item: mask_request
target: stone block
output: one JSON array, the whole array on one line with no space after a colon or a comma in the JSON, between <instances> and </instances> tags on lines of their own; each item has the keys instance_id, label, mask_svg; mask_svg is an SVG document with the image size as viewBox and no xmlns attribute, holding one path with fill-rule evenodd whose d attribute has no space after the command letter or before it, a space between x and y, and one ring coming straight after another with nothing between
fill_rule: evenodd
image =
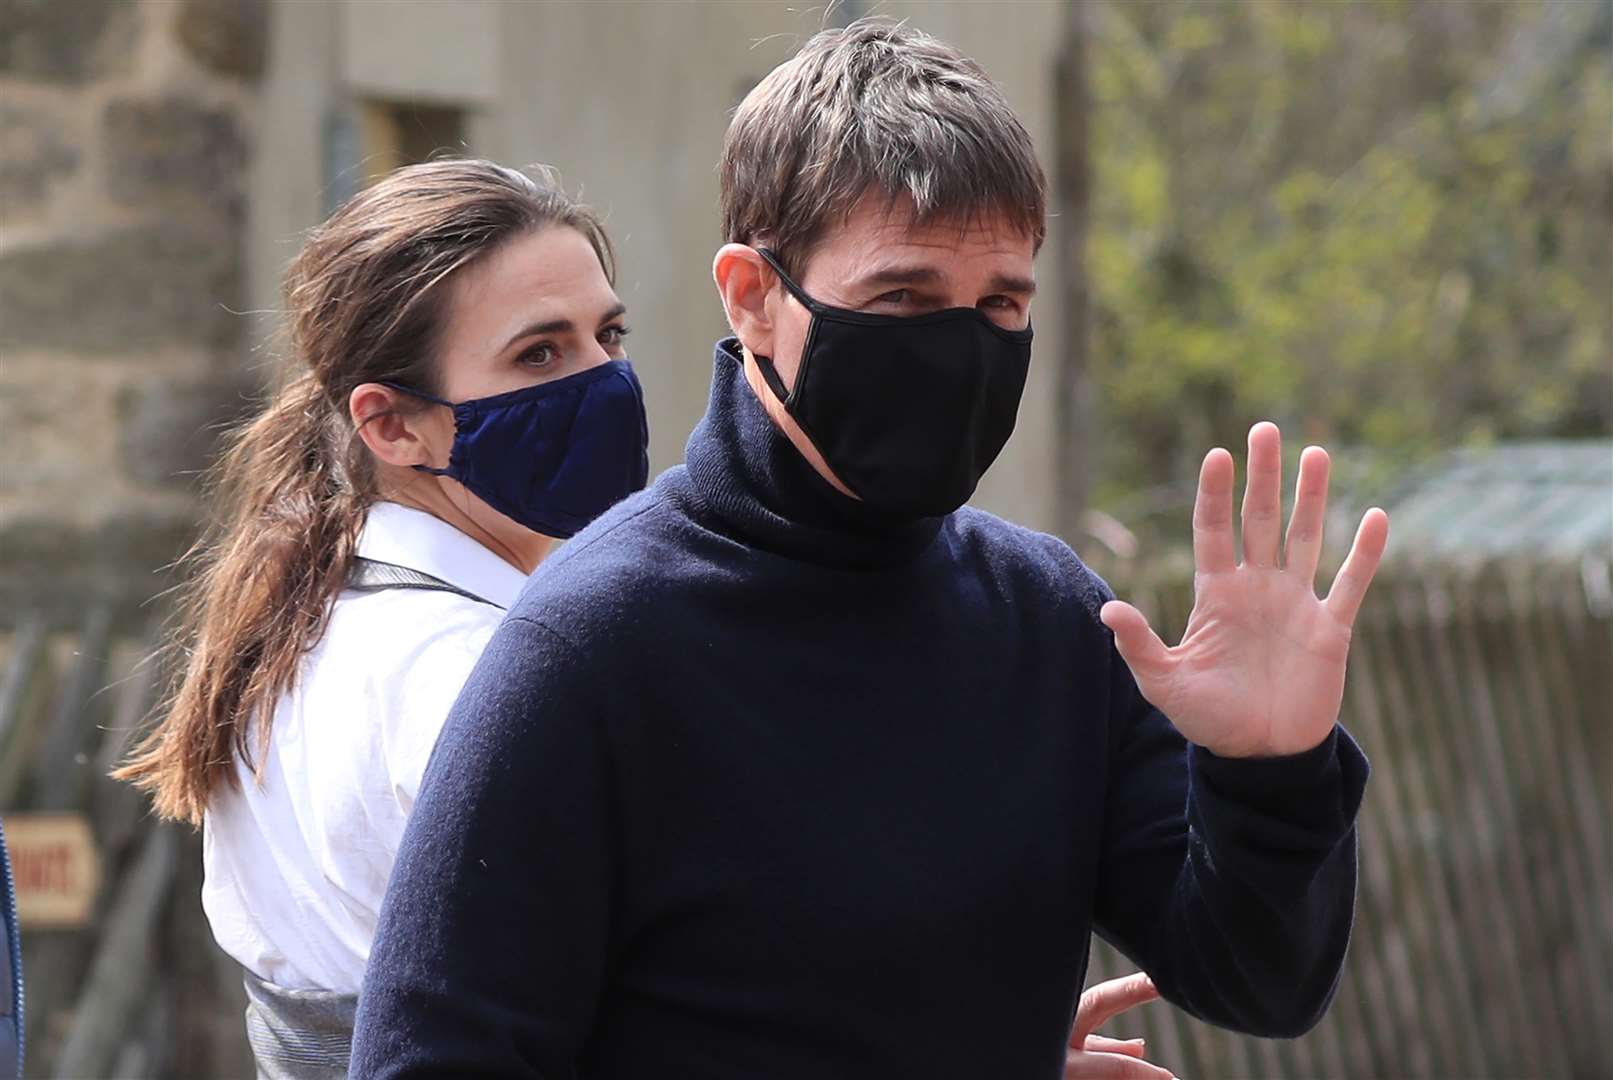
<instances>
[{"instance_id":1,"label":"stone block","mask_svg":"<svg viewBox=\"0 0 1613 1080\"><path fill-rule=\"evenodd\" d=\"M114 355L171 344L223 347L236 343L247 329L247 318L227 309L239 309L241 262L239 230L216 223L186 222L167 226L139 225L87 243L19 249L0 257L0 354L11 348L44 348Z\"/></svg>"},{"instance_id":2,"label":"stone block","mask_svg":"<svg viewBox=\"0 0 1613 1080\"><path fill-rule=\"evenodd\" d=\"M252 405L242 385L237 380L216 378L199 380L151 379L125 389L119 400L120 429L117 452L129 477L138 483L192 488L214 461L224 432L248 413Z\"/></svg>"},{"instance_id":3,"label":"stone block","mask_svg":"<svg viewBox=\"0 0 1613 1080\"><path fill-rule=\"evenodd\" d=\"M241 206L245 144L234 114L226 109L212 108L175 98L159 99L120 99L107 104L103 119L106 182L110 198L127 205L157 204L179 208L206 202L238 212Z\"/></svg>"},{"instance_id":4,"label":"stone block","mask_svg":"<svg viewBox=\"0 0 1613 1080\"><path fill-rule=\"evenodd\" d=\"M139 16L132 0L0 0L0 74L70 85L108 74L130 69Z\"/></svg>"},{"instance_id":5,"label":"stone block","mask_svg":"<svg viewBox=\"0 0 1613 1080\"><path fill-rule=\"evenodd\" d=\"M119 429L117 388L83 377L82 369L45 354L32 357L7 357L0 364L0 498L20 498L32 511L73 516L87 498L98 498L117 483L115 432Z\"/></svg>"},{"instance_id":6,"label":"stone block","mask_svg":"<svg viewBox=\"0 0 1613 1080\"><path fill-rule=\"evenodd\" d=\"M140 617L142 606L176 582L172 567L199 532L199 507L188 512L131 510L113 515L98 525L83 528L51 517L21 517L0 522L0 627L39 613L64 625L76 625L92 603L110 602L116 611Z\"/></svg>"},{"instance_id":7,"label":"stone block","mask_svg":"<svg viewBox=\"0 0 1613 1080\"><path fill-rule=\"evenodd\" d=\"M184 0L178 14L176 28L179 39L196 60L210 69L226 75L251 80L261 75L265 63L268 31L267 5L265 0Z\"/></svg>"},{"instance_id":8,"label":"stone block","mask_svg":"<svg viewBox=\"0 0 1613 1080\"><path fill-rule=\"evenodd\" d=\"M63 136L61 118L47 110L0 102L0 214L13 214L39 201L51 183L72 172L78 164L79 154Z\"/></svg>"}]
</instances>

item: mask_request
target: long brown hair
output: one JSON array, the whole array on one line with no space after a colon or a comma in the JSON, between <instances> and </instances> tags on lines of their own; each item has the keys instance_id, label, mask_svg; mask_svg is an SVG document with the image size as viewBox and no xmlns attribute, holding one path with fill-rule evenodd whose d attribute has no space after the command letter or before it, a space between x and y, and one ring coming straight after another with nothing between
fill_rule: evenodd
<instances>
[{"instance_id":1,"label":"long brown hair","mask_svg":"<svg viewBox=\"0 0 1613 1080\"><path fill-rule=\"evenodd\" d=\"M158 722L114 775L148 791L160 816L200 825L209 797L222 782L237 788L236 757L261 777L275 703L295 685L302 658L323 634L333 598L345 584L366 510L378 497L378 469L349 417L348 398L361 383L390 382L436 392L435 345L444 315L446 283L454 274L511 239L548 226L574 227L590 241L608 277L614 279L614 255L597 216L565 195L546 171L539 180L484 160L447 159L401 168L347 202L311 234L282 280L290 347L290 379L261 412L234 432L210 480L217 519L185 560L192 573L182 591L173 643L184 661L177 687L157 712Z\"/></svg>"}]
</instances>

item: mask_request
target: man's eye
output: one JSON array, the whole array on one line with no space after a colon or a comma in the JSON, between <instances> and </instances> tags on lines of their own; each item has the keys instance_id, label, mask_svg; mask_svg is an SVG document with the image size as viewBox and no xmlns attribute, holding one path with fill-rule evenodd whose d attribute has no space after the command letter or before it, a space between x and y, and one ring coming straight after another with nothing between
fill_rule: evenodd
<instances>
[{"instance_id":1,"label":"man's eye","mask_svg":"<svg viewBox=\"0 0 1613 1080\"><path fill-rule=\"evenodd\" d=\"M901 304L908 300L908 290L904 289L898 289L883 294L875 298L874 303L879 304Z\"/></svg>"},{"instance_id":2,"label":"man's eye","mask_svg":"<svg viewBox=\"0 0 1613 1080\"><path fill-rule=\"evenodd\" d=\"M600 342L608 346L614 346L622 344L624 338L631 332L630 328L624 325L614 325L605 328L600 332L599 337Z\"/></svg>"},{"instance_id":3,"label":"man's eye","mask_svg":"<svg viewBox=\"0 0 1613 1080\"><path fill-rule=\"evenodd\" d=\"M995 295L986 298L980 302L979 307L1006 310L1013 310L1017 308L1017 304L1007 296Z\"/></svg>"}]
</instances>

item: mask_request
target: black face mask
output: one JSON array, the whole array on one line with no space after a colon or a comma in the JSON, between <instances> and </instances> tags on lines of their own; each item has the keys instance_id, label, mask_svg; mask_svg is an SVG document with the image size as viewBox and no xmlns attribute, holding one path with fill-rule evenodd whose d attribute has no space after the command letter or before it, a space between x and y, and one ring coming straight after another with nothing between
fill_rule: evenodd
<instances>
[{"instance_id":1,"label":"black face mask","mask_svg":"<svg viewBox=\"0 0 1613 1080\"><path fill-rule=\"evenodd\" d=\"M1028 370L1033 330L1004 330L975 308L955 308L915 317L884 316L827 306L811 298L786 274L773 252L758 248L791 293L812 315L793 391L786 389L770 357L756 356L764 380L825 459L833 473L870 506L902 515L933 516L948 514L965 504L1012 434Z\"/></svg>"}]
</instances>

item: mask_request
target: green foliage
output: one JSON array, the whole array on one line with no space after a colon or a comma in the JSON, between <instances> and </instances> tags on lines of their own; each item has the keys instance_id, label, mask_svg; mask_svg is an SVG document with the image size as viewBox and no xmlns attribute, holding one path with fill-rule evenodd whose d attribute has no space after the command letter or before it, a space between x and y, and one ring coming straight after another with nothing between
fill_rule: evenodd
<instances>
[{"instance_id":1,"label":"green foliage","mask_svg":"<svg viewBox=\"0 0 1613 1080\"><path fill-rule=\"evenodd\" d=\"M1248 424L1265 417L1281 423L1291 446L1318 441L1392 469L1448 446L1519 437L1605 435L1613 431L1613 76L1613 3L1145 2L1126 0L1096 9L1090 51L1094 193L1088 262L1096 311L1092 359L1102 453L1096 502L1135 528L1161 512L1177 527L1202 452L1213 444L1239 448ZM1140 478L1167 486L1139 497Z\"/></svg>"}]
</instances>

